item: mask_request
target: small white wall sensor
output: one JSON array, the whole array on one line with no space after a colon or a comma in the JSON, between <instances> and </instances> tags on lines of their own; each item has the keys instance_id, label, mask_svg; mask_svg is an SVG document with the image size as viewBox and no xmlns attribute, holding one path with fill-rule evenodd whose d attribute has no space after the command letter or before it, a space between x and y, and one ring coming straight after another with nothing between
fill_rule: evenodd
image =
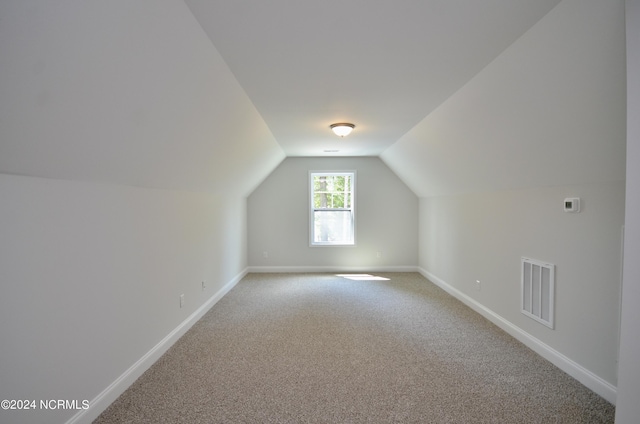
<instances>
[{"instance_id":1,"label":"small white wall sensor","mask_svg":"<svg viewBox=\"0 0 640 424\"><path fill-rule=\"evenodd\" d=\"M575 213L580 212L580 198L565 198L564 201L564 211L566 212Z\"/></svg>"}]
</instances>

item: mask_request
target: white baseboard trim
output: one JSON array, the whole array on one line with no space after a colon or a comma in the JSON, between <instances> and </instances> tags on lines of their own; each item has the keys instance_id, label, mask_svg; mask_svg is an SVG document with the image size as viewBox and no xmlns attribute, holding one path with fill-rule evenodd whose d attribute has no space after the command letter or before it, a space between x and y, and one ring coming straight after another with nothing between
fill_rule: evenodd
<instances>
[{"instance_id":1,"label":"white baseboard trim","mask_svg":"<svg viewBox=\"0 0 640 424\"><path fill-rule=\"evenodd\" d=\"M462 292L448 284L436 276L420 267L419 272L426 278L469 307L480 314L525 345L594 392L615 405L617 396L617 388L567 357L484 306Z\"/></svg>"},{"instance_id":2,"label":"white baseboard trim","mask_svg":"<svg viewBox=\"0 0 640 424\"><path fill-rule=\"evenodd\" d=\"M89 424L94 420L150 367L154 363L211 308L241 280L249 272L247 267L243 271L226 284L199 308L195 311L166 336L155 346L136 362L89 403L90 407L75 414L66 424Z\"/></svg>"},{"instance_id":3,"label":"white baseboard trim","mask_svg":"<svg viewBox=\"0 0 640 424\"><path fill-rule=\"evenodd\" d=\"M355 267L351 266L347 267L343 266L250 266L248 269L250 273L321 273L344 272L364 272L368 273L373 272L419 272L419 268L415 266L369 266Z\"/></svg>"}]
</instances>

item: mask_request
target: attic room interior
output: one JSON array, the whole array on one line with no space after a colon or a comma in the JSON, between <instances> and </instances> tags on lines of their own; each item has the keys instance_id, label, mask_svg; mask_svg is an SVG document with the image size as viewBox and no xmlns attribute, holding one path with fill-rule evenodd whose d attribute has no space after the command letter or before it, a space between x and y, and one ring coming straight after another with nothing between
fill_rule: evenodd
<instances>
[{"instance_id":1,"label":"attic room interior","mask_svg":"<svg viewBox=\"0 0 640 424\"><path fill-rule=\"evenodd\" d=\"M0 310L0 400L86 400L87 408L30 409L1 408L0 423L91 423L242 279L254 273L418 273L615 406L615 423L634 423L640 415L640 311L640 119L640 0L492 0L365 2L154 0L129 1L7 0L0 2ZM352 175L355 228L351 246L313 246L309 196L311 172ZM553 326L544 325L521 312L523 257L554 269ZM329 126L343 121L355 125L349 136L336 136Z\"/></svg>"}]
</instances>

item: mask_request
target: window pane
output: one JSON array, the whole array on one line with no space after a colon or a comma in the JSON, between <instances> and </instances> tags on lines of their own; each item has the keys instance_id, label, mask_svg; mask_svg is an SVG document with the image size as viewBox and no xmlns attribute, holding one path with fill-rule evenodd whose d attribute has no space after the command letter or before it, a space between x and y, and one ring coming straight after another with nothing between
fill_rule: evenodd
<instances>
[{"instance_id":1,"label":"window pane","mask_svg":"<svg viewBox=\"0 0 640 424\"><path fill-rule=\"evenodd\" d=\"M352 215L351 211L314 211L314 242L345 243L353 243L353 236Z\"/></svg>"},{"instance_id":2,"label":"window pane","mask_svg":"<svg viewBox=\"0 0 640 424\"><path fill-rule=\"evenodd\" d=\"M330 207L333 208L344 208L344 198L343 194L332 194L331 197L331 202Z\"/></svg>"},{"instance_id":3,"label":"window pane","mask_svg":"<svg viewBox=\"0 0 640 424\"><path fill-rule=\"evenodd\" d=\"M322 193L317 193L317 191L314 195L314 208L326 208L327 206L326 194Z\"/></svg>"},{"instance_id":4,"label":"window pane","mask_svg":"<svg viewBox=\"0 0 640 424\"><path fill-rule=\"evenodd\" d=\"M311 173L311 244L322 244L351 245L355 244L354 227L353 191L354 173L336 173L328 172L326 173ZM335 209L348 209L340 211Z\"/></svg>"}]
</instances>

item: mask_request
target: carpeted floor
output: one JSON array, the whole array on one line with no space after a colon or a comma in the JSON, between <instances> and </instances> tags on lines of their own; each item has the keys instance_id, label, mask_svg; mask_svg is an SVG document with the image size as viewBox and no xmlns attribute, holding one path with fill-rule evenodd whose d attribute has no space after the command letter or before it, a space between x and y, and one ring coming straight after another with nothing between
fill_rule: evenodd
<instances>
[{"instance_id":1,"label":"carpeted floor","mask_svg":"<svg viewBox=\"0 0 640 424\"><path fill-rule=\"evenodd\" d=\"M613 423L614 407L523 345L416 273L382 273L389 280L352 280L330 274L248 274L93 423L516 423Z\"/></svg>"}]
</instances>

